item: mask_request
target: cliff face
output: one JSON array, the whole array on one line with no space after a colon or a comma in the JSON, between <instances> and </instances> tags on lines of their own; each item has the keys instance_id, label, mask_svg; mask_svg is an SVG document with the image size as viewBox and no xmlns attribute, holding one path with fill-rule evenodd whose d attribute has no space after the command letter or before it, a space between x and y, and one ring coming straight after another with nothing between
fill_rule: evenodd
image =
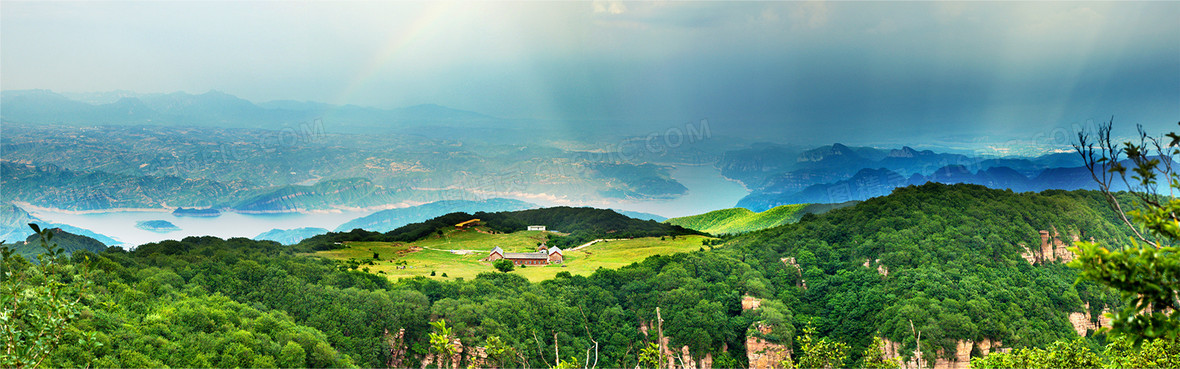
<instances>
[{"instance_id":1,"label":"cliff face","mask_svg":"<svg viewBox=\"0 0 1180 369\"><path fill-rule=\"evenodd\" d=\"M668 369L712 369L713 361L712 355L708 353L698 359L693 357L688 346L684 346L677 350L671 347L670 341L670 337L663 337L662 342L662 350L664 367ZM647 336L651 333L648 322L641 322L640 327L640 332ZM722 352L728 351L724 346Z\"/></svg>"},{"instance_id":2,"label":"cliff face","mask_svg":"<svg viewBox=\"0 0 1180 369\"><path fill-rule=\"evenodd\" d=\"M781 367L780 362L791 358L791 347L773 343L758 337L746 336L746 354L750 369L768 369ZM761 304L761 300L751 296L745 296L742 301L742 306L743 310L751 310L760 308ZM763 334L768 334L772 331L770 327L758 324L755 328ZM795 260L791 258L792 264ZM785 264L787 259L783 259Z\"/></svg>"},{"instance_id":3,"label":"cliff face","mask_svg":"<svg viewBox=\"0 0 1180 369\"><path fill-rule=\"evenodd\" d=\"M952 359L947 359L944 352L938 352L938 357L933 364L932 369L968 369L970 365L970 353L976 348L981 354L985 355L995 352L1006 352L1011 349L1001 348L1003 342L986 339L979 342L974 342L970 340L959 340L956 344L956 350ZM902 344L883 338L882 352L886 359L898 359L902 368L912 369L932 367L927 363L923 362L919 366L919 353L915 351L910 353L911 360L904 361L902 355L904 350Z\"/></svg>"},{"instance_id":4,"label":"cliff face","mask_svg":"<svg viewBox=\"0 0 1180 369\"><path fill-rule=\"evenodd\" d=\"M448 367L452 369L458 369L466 367L485 368L493 368L493 363L489 360L484 347L476 346L468 348L463 345L460 339L455 338L451 343L456 349L455 354L447 360ZM435 354L429 354L420 361L421 369L426 369L429 367L438 367L435 362L437 358ZM402 362L405 351L404 345L400 347L399 355L390 358L390 367L394 368L405 367L401 365L394 365ZM392 340L387 338L391 343L396 344L404 334L404 329Z\"/></svg>"},{"instance_id":5,"label":"cliff face","mask_svg":"<svg viewBox=\"0 0 1180 369\"><path fill-rule=\"evenodd\" d=\"M757 337L746 336L746 345L747 357L750 369L769 369L781 367L780 362L791 358L791 348L786 346L770 342ZM758 330L764 333L769 333L769 327L759 326Z\"/></svg>"},{"instance_id":6,"label":"cliff face","mask_svg":"<svg viewBox=\"0 0 1180 369\"><path fill-rule=\"evenodd\" d=\"M1021 256L1031 264L1051 262L1068 262L1074 260L1075 254L1067 249L1074 243L1080 240L1080 234L1075 230L1064 237L1070 239L1070 242L1062 241L1063 235L1059 233L1055 226L1051 226L1051 230L1043 230L1039 231L1040 238L1041 242L1039 248L1034 249L1030 249L1027 245L1021 244L1026 250Z\"/></svg>"},{"instance_id":7,"label":"cliff face","mask_svg":"<svg viewBox=\"0 0 1180 369\"><path fill-rule=\"evenodd\" d=\"M1069 314L1069 321L1079 336L1087 336L1087 332L1096 330L1100 328L1107 328L1111 327L1112 319L1104 314L1099 314L1095 322L1090 312L1090 304L1087 302L1084 307L1084 312L1074 312ZM1108 312L1104 310L1103 313Z\"/></svg>"}]
</instances>

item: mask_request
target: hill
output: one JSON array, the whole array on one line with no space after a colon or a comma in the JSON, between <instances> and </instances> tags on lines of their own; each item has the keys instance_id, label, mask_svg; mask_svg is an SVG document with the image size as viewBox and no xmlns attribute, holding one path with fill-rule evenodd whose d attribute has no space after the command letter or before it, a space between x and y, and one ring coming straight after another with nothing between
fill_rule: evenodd
<instances>
[{"instance_id":1,"label":"hill","mask_svg":"<svg viewBox=\"0 0 1180 369\"><path fill-rule=\"evenodd\" d=\"M60 228L52 228L53 236L49 244L55 244L62 249L66 256L78 251L101 252L107 249L108 246L93 238L75 234L65 231ZM19 255L30 261L37 261L36 256L45 251L41 244L41 236L38 234L31 234L24 241L5 245Z\"/></svg>"},{"instance_id":2,"label":"hill","mask_svg":"<svg viewBox=\"0 0 1180 369\"><path fill-rule=\"evenodd\" d=\"M854 205L855 201L838 204L809 204L781 205L762 212L756 212L743 208L737 208L723 209L697 215L667 219L666 223L717 235L743 233L774 227L794 222L806 214L812 214L825 212L829 210Z\"/></svg>"},{"instance_id":3,"label":"hill","mask_svg":"<svg viewBox=\"0 0 1180 369\"><path fill-rule=\"evenodd\" d=\"M1070 324L1075 316L1100 316L1101 311L1119 308L1120 303L1113 292L1086 281L1078 282L1078 271L1060 263L1073 257L1066 248L1071 240L1093 238L1115 249L1131 237L1098 193L1089 191L1025 193L990 189L977 185L929 184L899 188L891 194L819 215L805 215L798 223L742 235L731 241L723 251L747 256L746 261L772 282L746 291L751 295L783 303L796 317L796 326L810 320L821 333L863 348L875 333L900 344L896 351L906 353L915 350L910 322L923 333L923 361L952 360L957 350L981 350L970 342L1002 342L1005 347L1043 347L1056 340L1084 334L1102 323Z\"/></svg>"},{"instance_id":4,"label":"hill","mask_svg":"<svg viewBox=\"0 0 1180 369\"><path fill-rule=\"evenodd\" d=\"M560 207L501 212L451 213L422 222L409 224L384 233L356 229L346 232L333 232L309 238L299 243L299 248L306 251L331 249L344 242L413 242L441 231L452 230L456 224L473 219L480 219L479 226L487 232L510 233L526 230L529 225L545 225L549 230L562 233L550 233L547 240L550 245L567 248L600 238L624 238L681 235L705 235L701 232L674 225L661 223L651 220L642 220L631 218L608 209Z\"/></svg>"},{"instance_id":5,"label":"hill","mask_svg":"<svg viewBox=\"0 0 1180 369\"><path fill-rule=\"evenodd\" d=\"M253 240L268 240L278 242L285 245L289 245L296 244L305 239L317 235L327 233L328 229L312 227L305 227L301 228L287 230L283 229L273 229L255 236Z\"/></svg>"},{"instance_id":6,"label":"hill","mask_svg":"<svg viewBox=\"0 0 1180 369\"><path fill-rule=\"evenodd\" d=\"M358 228L370 231L381 232L387 232L411 223L421 222L450 213L459 212L467 212L472 213L480 211L490 212L522 210L537 207L537 205L513 199L501 199L497 198L480 201L462 200L446 200L410 207L384 210L349 221L336 228L335 232L344 232Z\"/></svg>"}]
</instances>

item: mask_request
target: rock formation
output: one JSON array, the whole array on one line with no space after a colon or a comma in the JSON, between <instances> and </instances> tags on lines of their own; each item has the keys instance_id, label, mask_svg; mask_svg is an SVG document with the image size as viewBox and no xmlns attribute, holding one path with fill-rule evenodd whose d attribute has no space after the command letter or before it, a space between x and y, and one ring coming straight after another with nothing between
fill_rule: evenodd
<instances>
[{"instance_id":1,"label":"rock formation","mask_svg":"<svg viewBox=\"0 0 1180 369\"><path fill-rule=\"evenodd\" d=\"M800 282L798 282L797 287L801 287L807 289L806 281L802 277L802 270L794 257L788 257L786 258L781 258L780 261L784 263L784 265L791 269L795 270L799 278Z\"/></svg>"},{"instance_id":2,"label":"rock formation","mask_svg":"<svg viewBox=\"0 0 1180 369\"><path fill-rule=\"evenodd\" d=\"M389 358L386 364L387 367L392 368L400 368L404 367L403 362L407 347L404 340L405 332L404 328L398 331L396 335L391 335L388 329L384 329L384 337L388 346Z\"/></svg>"},{"instance_id":3,"label":"rock formation","mask_svg":"<svg viewBox=\"0 0 1180 369\"><path fill-rule=\"evenodd\" d=\"M490 367L490 363L484 347L476 346L467 351L459 338L452 340L452 344L456 349L455 354L448 360L449 368L456 369L467 367L485 368ZM436 355L432 353L423 358L421 362L421 369L426 369L429 367L438 367L435 363ZM400 366L390 366L394 368Z\"/></svg>"},{"instance_id":4,"label":"rock formation","mask_svg":"<svg viewBox=\"0 0 1180 369\"><path fill-rule=\"evenodd\" d=\"M1087 302L1084 306L1083 312L1076 312L1070 313L1068 318L1071 324L1079 336L1086 336L1088 331L1093 331L1102 328L1110 328L1112 320L1104 314L1099 314L1095 322L1090 312L1090 304ZM1104 309L1103 313L1108 312Z\"/></svg>"},{"instance_id":5,"label":"rock formation","mask_svg":"<svg viewBox=\"0 0 1180 369\"><path fill-rule=\"evenodd\" d=\"M749 369L768 369L781 367L780 363L791 358L791 347L770 342L758 337L747 336L746 341L746 347L747 357L749 364ZM770 327L760 325L756 329L764 334L770 333Z\"/></svg>"},{"instance_id":6,"label":"rock formation","mask_svg":"<svg viewBox=\"0 0 1180 369\"><path fill-rule=\"evenodd\" d=\"M1074 243L1080 240L1080 235L1076 231L1068 233L1069 243L1062 241L1062 236L1055 226L1051 226L1049 230L1043 230L1039 231L1041 243L1039 248L1034 250L1024 244L1020 244L1026 251L1022 253L1021 257L1033 264L1037 263L1056 262L1068 262L1074 260L1075 254L1067 249Z\"/></svg>"},{"instance_id":7,"label":"rock formation","mask_svg":"<svg viewBox=\"0 0 1180 369\"><path fill-rule=\"evenodd\" d=\"M888 276L888 268L884 266L884 265L880 263L880 259L870 260L866 260L863 266L869 269L873 263L877 263L877 272L883 276Z\"/></svg>"},{"instance_id":8,"label":"rock formation","mask_svg":"<svg viewBox=\"0 0 1180 369\"><path fill-rule=\"evenodd\" d=\"M711 354L707 353L702 357L698 359L693 357L687 345L682 347L678 350L672 348L669 337L664 336L662 340L662 350L664 367L668 369L712 369L713 362L713 358ZM647 337L650 332L650 326L649 322L641 322L639 330ZM722 352L727 351L727 348L723 347Z\"/></svg>"},{"instance_id":9,"label":"rock formation","mask_svg":"<svg viewBox=\"0 0 1180 369\"><path fill-rule=\"evenodd\" d=\"M985 355L995 352L1006 352L1010 349L1001 348L1003 342L985 339L979 342L974 342L970 340L960 340L956 342L956 350L952 359L947 359L945 353L940 351L932 367L936 369L968 369L970 365L971 351L976 348L981 354ZM886 359L897 359L903 369L919 369L918 355L917 351L909 353L911 359L907 361L903 360L902 344L883 338L882 353ZM922 362L922 368L930 367L928 363Z\"/></svg>"},{"instance_id":10,"label":"rock formation","mask_svg":"<svg viewBox=\"0 0 1180 369\"><path fill-rule=\"evenodd\" d=\"M742 305L742 310L751 310L759 308L761 305L761 300L752 296L744 296L741 303Z\"/></svg>"},{"instance_id":11,"label":"rock formation","mask_svg":"<svg viewBox=\"0 0 1180 369\"><path fill-rule=\"evenodd\" d=\"M748 335L746 338L746 353L750 369L767 369L781 367L780 362L791 358L791 347L773 343L758 337ZM745 296L742 301L742 306L743 310L751 310L760 308L761 304L761 300L751 296ZM769 334L771 331L771 327L755 323L758 331L763 334Z\"/></svg>"}]
</instances>

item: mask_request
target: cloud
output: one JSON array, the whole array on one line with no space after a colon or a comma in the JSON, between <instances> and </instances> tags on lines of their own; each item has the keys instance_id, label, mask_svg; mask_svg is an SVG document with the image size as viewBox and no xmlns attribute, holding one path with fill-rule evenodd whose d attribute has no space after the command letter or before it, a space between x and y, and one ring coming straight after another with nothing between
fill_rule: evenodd
<instances>
[{"instance_id":1,"label":"cloud","mask_svg":"<svg viewBox=\"0 0 1180 369\"><path fill-rule=\"evenodd\" d=\"M621 14L627 11L626 5L620 1L610 1L596 0L592 2L592 6L595 13Z\"/></svg>"},{"instance_id":2,"label":"cloud","mask_svg":"<svg viewBox=\"0 0 1180 369\"><path fill-rule=\"evenodd\" d=\"M791 18L797 28L806 28L815 29L825 26L828 22L828 7L824 1L806 1L798 4L791 14Z\"/></svg>"}]
</instances>

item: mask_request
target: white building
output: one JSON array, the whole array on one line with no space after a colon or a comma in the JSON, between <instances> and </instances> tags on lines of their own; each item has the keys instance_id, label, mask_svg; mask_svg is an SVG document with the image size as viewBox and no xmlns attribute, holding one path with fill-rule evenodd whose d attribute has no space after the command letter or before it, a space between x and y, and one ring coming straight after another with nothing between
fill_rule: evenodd
<instances>
[{"instance_id":1,"label":"white building","mask_svg":"<svg viewBox=\"0 0 1180 369\"><path fill-rule=\"evenodd\" d=\"M546 231L546 226L542 225L531 225L527 227L528 232L529 231Z\"/></svg>"}]
</instances>

